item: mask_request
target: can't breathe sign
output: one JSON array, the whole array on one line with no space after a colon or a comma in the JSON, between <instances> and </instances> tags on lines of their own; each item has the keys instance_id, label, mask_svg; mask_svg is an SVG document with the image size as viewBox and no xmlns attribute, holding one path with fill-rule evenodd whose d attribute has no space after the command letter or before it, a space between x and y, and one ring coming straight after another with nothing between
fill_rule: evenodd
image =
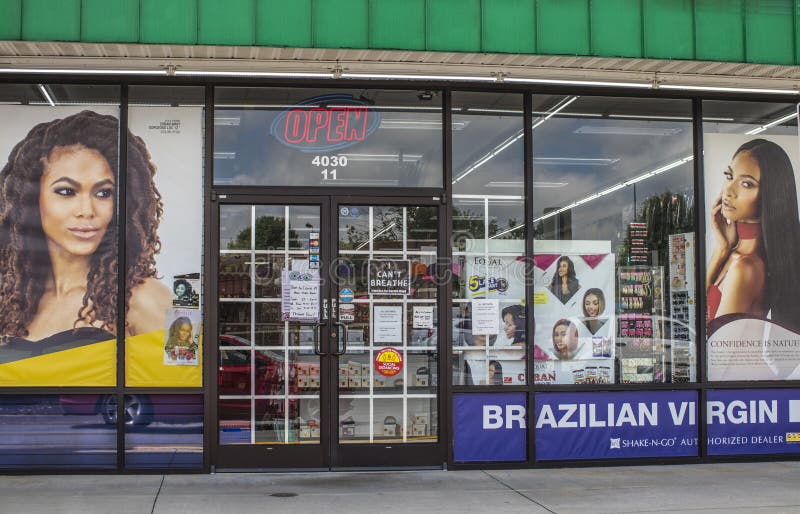
<instances>
[{"instance_id":1,"label":"can't breathe sign","mask_svg":"<svg viewBox=\"0 0 800 514\"><path fill-rule=\"evenodd\" d=\"M406 260L382 259L369 259L368 265L369 271L369 277L368 290L369 294L390 295L410 295L410 261Z\"/></svg>"}]
</instances>

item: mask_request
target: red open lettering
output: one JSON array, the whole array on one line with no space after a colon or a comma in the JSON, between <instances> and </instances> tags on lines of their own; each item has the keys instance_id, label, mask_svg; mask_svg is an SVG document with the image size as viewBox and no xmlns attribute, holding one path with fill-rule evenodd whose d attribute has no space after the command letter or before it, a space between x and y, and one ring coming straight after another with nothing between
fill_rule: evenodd
<instances>
[{"instance_id":1,"label":"red open lettering","mask_svg":"<svg viewBox=\"0 0 800 514\"><path fill-rule=\"evenodd\" d=\"M318 134L321 132L327 132L327 128L330 120L330 110L323 108L314 108L310 110L309 121L309 128L307 132L307 136L306 141L310 143L316 142L318 138Z\"/></svg>"},{"instance_id":2,"label":"red open lettering","mask_svg":"<svg viewBox=\"0 0 800 514\"><path fill-rule=\"evenodd\" d=\"M304 141L306 137L306 132L308 124L308 113L304 110L296 109L288 112L286 122L284 137L287 142L294 144L300 143Z\"/></svg>"},{"instance_id":3,"label":"red open lettering","mask_svg":"<svg viewBox=\"0 0 800 514\"><path fill-rule=\"evenodd\" d=\"M347 120L347 125L345 131L345 139L348 141L362 141L365 139L367 126L368 112L367 108L362 107L351 108Z\"/></svg>"},{"instance_id":4,"label":"red open lettering","mask_svg":"<svg viewBox=\"0 0 800 514\"><path fill-rule=\"evenodd\" d=\"M344 140L347 123L347 119L349 108L332 108L328 133L328 142L340 142Z\"/></svg>"}]
</instances>

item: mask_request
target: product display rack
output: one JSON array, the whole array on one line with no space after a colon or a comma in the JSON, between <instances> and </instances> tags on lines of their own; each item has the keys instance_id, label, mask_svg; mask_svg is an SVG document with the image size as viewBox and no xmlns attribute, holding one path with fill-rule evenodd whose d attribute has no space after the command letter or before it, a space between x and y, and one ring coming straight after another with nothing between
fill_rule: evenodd
<instances>
[{"instance_id":1,"label":"product display rack","mask_svg":"<svg viewBox=\"0 0 800 514\"><path fill-rule=\"evenodd\" d=\"M617 340L621 383L658 383L665 382L664 363L665 348L663 336L663 268L646 266L627 266L619 268L618 276L619 286L619 300L617 320Z\"/></svg>"}]
</instances>

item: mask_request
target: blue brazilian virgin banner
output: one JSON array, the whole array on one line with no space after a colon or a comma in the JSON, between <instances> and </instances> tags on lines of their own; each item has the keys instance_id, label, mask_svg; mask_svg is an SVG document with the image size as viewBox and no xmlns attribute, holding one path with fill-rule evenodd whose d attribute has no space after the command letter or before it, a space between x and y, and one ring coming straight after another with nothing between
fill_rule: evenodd
<instances>
[{"instance_id":1,"label":"blue brazilian virgin banner","mask_svg":"<svg viewBox=\"0 0 800 514\"><path fill-rule=\"evenodd\" d=\"M800 389L761 389L759 390L723 390L707 391L707 416L708 455L767 454L800 453Z\"/></svg>"},{"instance_id":2,"label":"blue brazilian virgin banner","mask_svg":"<svg viewBox=\"0 0 800 514\"><path fill-rule=\"evenodd\" d=\"M526 393L462 393L454 395L453 407L454 423L454 460L458 462L473 462L522 461L526 460Z\"/></svg>"},{"instance_id":3,"label":"blue brazilian virgin banner","mask_svg":"<svg viewBox=\"0 0 800 514\"><path fill-rule=\"evenodd\" d=\"M624 458L698 456L697 397L696 391L649 391L639 392L539 393L535 395L535 440L537 460L607 459Z\"/></svg>"}]
</instances>

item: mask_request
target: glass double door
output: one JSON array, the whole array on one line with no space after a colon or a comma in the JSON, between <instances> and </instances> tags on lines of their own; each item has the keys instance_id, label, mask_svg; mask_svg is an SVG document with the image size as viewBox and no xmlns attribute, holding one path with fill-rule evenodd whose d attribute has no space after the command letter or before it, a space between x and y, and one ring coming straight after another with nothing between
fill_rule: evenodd
<instances>
[{"instance_id":1,"label":"glass double door","mask_svg":"<svg viewBox=\"0 0 800 514\"><path fill-rule=\"evenodd\" d=\"M215 211L218 243L215 255L217 315L212 321L217 335L216 430L211 462L220 468L239 469L429 466L440 465L447 459L442 441L439 346L441 283L437 267L442 230L439 202L415 198L299 197L286 198L220 195Z\"/></svg>"}]
</instances>

